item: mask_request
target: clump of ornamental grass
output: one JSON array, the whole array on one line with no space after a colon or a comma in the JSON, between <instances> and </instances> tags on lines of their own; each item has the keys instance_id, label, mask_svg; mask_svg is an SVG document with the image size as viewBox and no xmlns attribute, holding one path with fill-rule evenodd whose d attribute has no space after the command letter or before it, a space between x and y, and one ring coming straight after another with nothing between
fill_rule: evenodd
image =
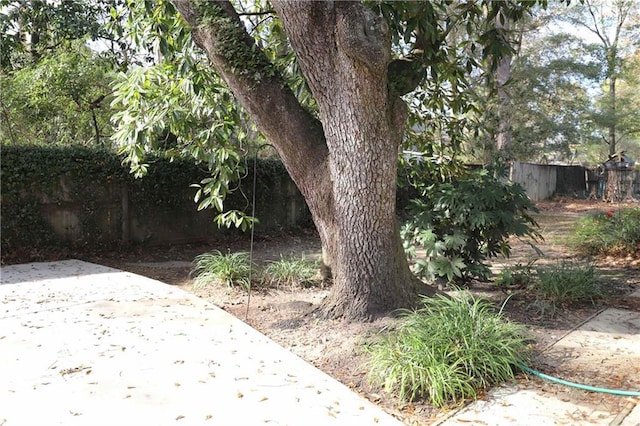
<instances>
[{"instance_id":1,"label":"clump of ornamental grass","mask_svg":"<svg viewBox=\"0 0 640 426\"><path fill-rule=\"evenodd\" d=\"M194 288L199 289L203 289L211 285L221 285L229 287L234 287L238 286L245 289L250 288L250 279L251 267L249 253L245 252L239 252L224 254L217 250L212 252L202 254L197 256L194 261L195 266L191 273L195 277L194 282Z\"/></svg>"},{"instance_id":2,"label":"clump of ornamental grass","mask_svg":"<svg viewBox=\"0 0 640 426\"><path fill-rule=\"evenodd\" d=\"M537 268L537 278L534 289L538 296L550 302L555 306L571 303L588 301L592 302L603 295L598 283L598 276L594 265L590 264L583 264L571 262L562 262L550 268Z\"/></svg>"},{"instance_id":3,"label":"clump of ornamental grass","mask_svg":"<svg viewBox=\"0 0 640 426\"><path fill-rule=\"evenodd\" d=\"M480 392L491 386L513 378L518 365L525 363L530 352L530 346L521 325L506 321L490 302L468 296L452 297L438 296L423 299L423 307L414 311L405 311L402 315L400 324L397 329L385 333L381 338L370 345L369 377L372 382L378 384L401 399L411 401L426 397L433 406L442 406L469 398L476 398Z\"/></svg>"},{"instance_id":4,"label":"clump of ornamental grass","mask_svg":"<svg viewBox=\"0 0 640 426\"><path fill-rule=\"evenodd\" d=\"M319 267L318 263L313 261L308 260L303 256L298 257L292 256L287 257L281 257L280 260L271 262L263 269L262 274L263 281L266 285L278 288L282 285L286 285L292 288L303 286L310 286L319 281L318 271Z\"/></svg>"}]
</instances>

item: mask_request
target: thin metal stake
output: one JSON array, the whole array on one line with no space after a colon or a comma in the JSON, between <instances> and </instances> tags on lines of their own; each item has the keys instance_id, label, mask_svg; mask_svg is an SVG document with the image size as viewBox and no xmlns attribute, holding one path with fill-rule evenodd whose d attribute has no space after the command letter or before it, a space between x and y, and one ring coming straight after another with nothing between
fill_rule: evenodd
<instances>
[{"instance_id":1,"label":"thin metal stake","mask_svg":"<svg viewBox=\"0 0 640 426\"><path fill-rule=\"evenodd\" d=\"M255 226L255 221L253 221L251 225L250 242L250 262L248 290L247 293L248 293L245 316L245 321L248 321L251 297L252 281L253 259L254 236ZM276 148L271 144L266 143L259 146L256 150L254 155L253 174L252 210L251 217L255 219L256 201L257 173L257 162L258 154L261 149L265 147L270 146Z\"/></svg>"}]
</instances>

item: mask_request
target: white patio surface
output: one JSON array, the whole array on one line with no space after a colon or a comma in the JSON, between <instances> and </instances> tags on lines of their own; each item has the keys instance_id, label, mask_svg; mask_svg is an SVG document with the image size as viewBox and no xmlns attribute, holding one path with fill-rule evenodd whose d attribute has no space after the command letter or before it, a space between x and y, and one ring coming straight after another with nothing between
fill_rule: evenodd
<instances>
[{"instance_id":1,"label":"white patio surface","mask_svg":"<svg viewBox=\"0 0 640 426\"><path fill-rule=\"evenodd\" d=\"M200 298L161 282L111 268L75 260L15 265L1 268L0 304L0 425L288 425L400 425L399 421L332 378L283 348L238 319Z\"/></svg>"}]
</instances>

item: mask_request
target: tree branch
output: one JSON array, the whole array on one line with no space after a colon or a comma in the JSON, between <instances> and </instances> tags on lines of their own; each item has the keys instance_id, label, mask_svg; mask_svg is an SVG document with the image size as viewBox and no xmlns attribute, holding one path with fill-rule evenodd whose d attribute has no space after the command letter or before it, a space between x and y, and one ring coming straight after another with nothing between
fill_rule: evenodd
<instances>
[{"instance_id":1,"label":"tree branch","mask_svg":"<svg viewBox=\"0 0 640 426\"><path fill-rule=\"evenodd\" d=\"M1 97L0 99L0 107L2 110L0 114L0 118L4 121L6 122L6 127L7 127L10 140L14 143L18 143L13 132L12 124L10 120L9 111L6 105L3 101Z\"/></svg>"},{"instance_id":2,"label":"tree branch","mask_svg":"<svg viewBox=\"0 0 640 426\"><path fill-rule=\"evenodd\" d=\"M307 174L313 174L327 156L328 152L321 123L300 105L295 96L278 73L274 66L248 33L238 14L230 2L226 1L220 2L185 0L173 0L175 7L192 27L193 39L206 53L213 66L230 88L243 107L248 111L258 128L278 150L293 179L303 191L303 180L307 179ZM286 165L297 164L303 171L293 170Z\"/></svg>"},{"instance_id":3,"label":"tree branch","mask_svg":"<svg viewBox=\"0 0 640 426\"><path fill-rule=\"evenodd\" d=\"M238 12L238 16L260 16L270 14L275 14L275 11L273 10L265 10L267 11L253 12Z\"/></svg>"},{"instance_id":4,"label":"tree branch","mask_svg":"<svg viewBox=\"0 0 640 426\"><path fill-rule=\"evenodd\" d=\"M372 10L359 3L351 2L338 3L337 9L337 41L339 45L347 55L355 58L370 67L386 67L390 59L390 47L389 28L384 18L375 14Z\"/></svg>"},{"instance_id":5,"label":"tree branch","mask_svg":"<svg viewBox=\"0 0 640 426\"><path fill-rule=\"evenodd\" d=\"M602 33L599 28L597 19L594 12L590 1L586 0L587 8L592 18L594 25L593 29L584 23L583 25L590 30L600 38L606 48L610 48L610 43L606 34Z\"/></svg>"},{"instance_id":6,"label":"tree branch","mask_svg":"<svg viewBox=\"0 0 640 426\"><path fill-rule=\"evenodd\" d=\"M91 115L92 117L92 121L95 135L95 142L96 146L100 146L100 134L98 122L97 117L95 112L95 108L90 108Z\"/></svg>"},{"instance_id":7,"label":"tree branch","mask_svg":"<svg viewBox=\"0 0 640 426\"><path fill-rule=\"evenodd\" d=\"M435 53L439 50L441 45L449 34L453 25L449 25L439 36L437 40L434 41L417 31L415 35L416 39L412 48L407 56L396 59L390 62L388 66L388 84L389 90L392 95L399 96L409 93L416 89L421 83L425 76L429 65L434 64L433 60L427 61L427 53L434 53L430 57L436 57Z\"/></svg>"},{"instance_id":8,"label":"tree branch","mask_svg":"<svg viewBox=\"0 0 640 426\"><path fill-rule=\"evenodd\" d=\"M614 48L617 48L618 42L619 37L626 19L629 12L629 8L628 5L625 9L625 3L620 3L619 6L618 22L616 28L613 45Z\"/></svg>"}]
</instances>

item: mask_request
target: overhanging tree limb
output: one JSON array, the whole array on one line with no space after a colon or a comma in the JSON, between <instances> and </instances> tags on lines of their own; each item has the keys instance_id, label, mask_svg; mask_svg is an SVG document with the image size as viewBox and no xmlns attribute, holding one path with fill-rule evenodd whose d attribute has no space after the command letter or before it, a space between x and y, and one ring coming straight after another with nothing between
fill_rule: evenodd
<instances>
[{"instance_id":1,"label":"overhanging tree limb","mask_svg":"<svg viewBox=\"0 0 640 426\"><path fill-rule=\"evenodd\" d=\"M174 4L183 17L192 27L192 33L195 43L205 50L212 64L256 123L259 129L277 148L281 156L286 160L285 164L291 162L303 164L302 160L310 154L317 160L302 173L293 171L292 177L303 189L305 180L312 177L325 160L327 154L327 150L321 123L302 107L286 84L246 30L238 14L230 2L220 2L180 0L173 0Z\"/></svg>"}]
</instances>

